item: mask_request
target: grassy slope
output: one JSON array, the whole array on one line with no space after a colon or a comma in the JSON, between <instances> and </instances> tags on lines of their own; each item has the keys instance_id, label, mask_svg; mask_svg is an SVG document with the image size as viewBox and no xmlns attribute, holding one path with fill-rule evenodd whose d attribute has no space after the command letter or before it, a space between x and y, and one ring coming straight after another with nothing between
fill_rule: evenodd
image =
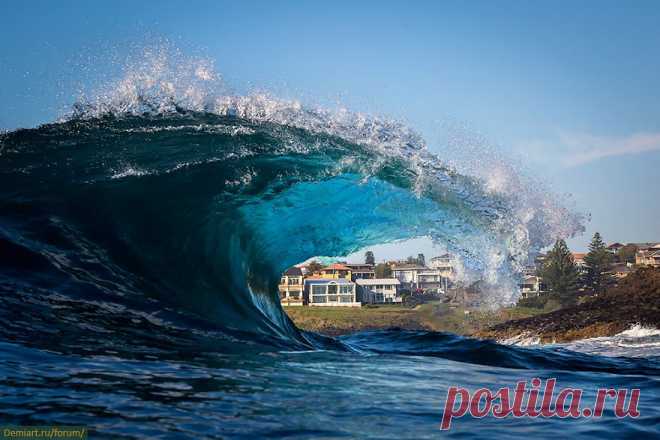
<instances>
[{"instance_id":1,"label":"grassy slope","mask_svg":"<svg viewBox=\"0 0 660 440\"><path fill-rule=\"evenodd\" d=\"M329 335L338 335L363 330L397 327L409 329L421 329L428 328L423 322L422 315L418 310L397 306L389 306L355 308L349 307L288 307L284 309L298 327L305 330L315 331Z\"/></svg>"},{"instance_id":2,"label":"grassy slope","mask_svg":"<svg viewBox=\"0 0 660 440\"><path fill-rule=\"evenodd\" d=\"M491 326L508 320L530 316L541 313L539 309L507 308L495 312L481 311L471 311L469 315L464 314L465 309L460 307L452 308L445 304L437 303L427 303L413 309L401 306L389 305L374 307L351 308L345 307L288 307L284 309L298 327L307 330L315 331L330 335L338 335L362 330L379 329L394 327L416 330L422 329L451 332L457 334L468 335Z\"/></svg>"},{"instance_id":3,"label":"grassy slope","mask_svg":"<svg viewBox=\"0 0 660 440\"><path fill-rule=\"evenodd\" d=\"M434 305L434 312L430 321L429 321L431 329L438 331L444 331L464 335L471 335L479 331L500 323L515 319L525 318L543 313L540 309L516 307L507 307L495 311L481 310L469 310L469 314L465 314L465 309L461 307L450 308L445 304Z\"/></svg>"}]
</instances>

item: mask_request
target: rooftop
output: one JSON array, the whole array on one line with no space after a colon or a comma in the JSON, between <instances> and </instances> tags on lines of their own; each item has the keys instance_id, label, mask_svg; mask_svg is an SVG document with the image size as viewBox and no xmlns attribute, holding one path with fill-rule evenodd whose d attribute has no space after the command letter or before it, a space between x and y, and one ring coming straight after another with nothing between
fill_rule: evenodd
<instances>
[{"instance_id":1,"label":"rooftop","mask_svg":"<svg viewBox=\"0 0 660 440\"><path fill-rule=\"evenodd\" d=\"M351 270L350 268L345 265L339 263L335 263L321 269L321 271L337 270L341 270L346 271Z\"/></svg>"},{"instance_id":2,"label":"rooftop","mask_svg":"<svg viewBox=\"0 0 660 440\"><path fill-rule=\"evenodd\" d=\"M454 257L450 256L452 255L448 253L438 256L432 257L431 260L442 259L451 259Z\"/></svg>"},{"instance_id":3,"label":"rooftop","mask_svg":"<svg viewBox=\"0 0 660 440\"><path fill-rule=\"evenodd\" d=\"M438 268L439 269L426 268L426 267L421 269L419 275L430 274L435 274L435 275L439 274L444 271Z\"/></svg>"},{"instance_id":4,"label":"rooftop","mask_svg":"<svg viewBox=\"0 0 660 440\"><path fill-rule=\"evenodd\" d=\"M374 271L374 265L368 264L347 264L346 266L350 269L354 271Z\"/></svg>"},{"instance_id":5,"label":"rooftop","mask_svg":"<svg viewBox=\"0 0 660 440\"><path fill-rule=\"evenodd\" d=\"M303 274L300 268L294 266L286 270L284 274L286 276L302 276Z\"/></svg>"},{"instance_id":6,"label":"rooftop","mask_svg":"<svg viewBox=\"0 0 660 440\"><path fill-rule=\"evenodd\" d=\"M426 270L429 268L415 264L411 264L405 263L403 264L396 264L392 266L392 270Z\"/></svg>"},{"instance_id":7,"label":"rooftop","mask_svg":"<svg viewBox=\"0 0 660 440\"><path fill-rule=\"evenodd\" d=\"M343 278L333 279L318 277L310 277L305 279L305 284L327 284L331 283L338 284L355 284L349 280Z\"/></svg>"},{"instance_id":8,"label":"rooftop","mask_svg":"<svg viewBox=\"0 0 660 440\"><path fill-rule=\"evenodd\" d=\"M356 280L356 285L363 285L367 286L374 285L400 285L399 279L391 278L384 278L380 279L360 279Z\"/></svg>"},{"instance_id":9,"label":"rooftop","mask_svg":"<svg viewBox=\"0 0 660 440\"><path fill-rule=\"evenodd\" d=\"M638 250L647 250L653 248L660 249L660 243L654 242L648 242L644 243L629 243L637 247Z\"/></svg>"}]
</instances>

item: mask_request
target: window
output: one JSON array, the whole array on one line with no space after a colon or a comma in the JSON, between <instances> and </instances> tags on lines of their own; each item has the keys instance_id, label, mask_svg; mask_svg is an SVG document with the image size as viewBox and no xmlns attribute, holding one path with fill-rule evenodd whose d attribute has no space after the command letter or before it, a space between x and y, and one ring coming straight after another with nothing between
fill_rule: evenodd
<instances>
[{"instance_id":1,"label":"window","mask_svg":"<svg viewBox=\"0 0 660 440\"><path fill-rule=\"evenodd\" d=\"M351 285L343 285L341 286L340 287L340 293L343 294L352 294L353 290Z\"/></svg>"},{"instance_id":2,"label":"window","mask_svg":"<svg viewBox=\"0 0 660 440\"><path fill-rule=\"evenodd\" d=\"M327 287L327 293L330 294L336 294L337 292L337 287L339 287L335 284L329 284Z\"/></svg>"},{"instance_id":3,"label":"window","mask_svg":"<svg viewBox=\"0 0 660 440\"><path fill-rule=\"evenodd\" d=\"M325 286L321 285L313 285L312 288L312 294L315 295L324 295L326 292Z\"/></svg>"},{"instance_id":4,"label":"window","mask_svg":"<svg viewBox=\"0 0 660 440\"><path fill-rule=\"evenodd\" d=\"M312 295L312 303L327 303L327 296L323 295Z\"/></svg>"},{"instance_id":5,"label":"window","mask_svg":"<svg viewBox=\"0 0 660 440\"><path fill-rule=\"evenodd\" d=\"M340 295L339 299L341 303L349 303L353 302L353 300L352 295Z\"/></svg>"}]
</instances>

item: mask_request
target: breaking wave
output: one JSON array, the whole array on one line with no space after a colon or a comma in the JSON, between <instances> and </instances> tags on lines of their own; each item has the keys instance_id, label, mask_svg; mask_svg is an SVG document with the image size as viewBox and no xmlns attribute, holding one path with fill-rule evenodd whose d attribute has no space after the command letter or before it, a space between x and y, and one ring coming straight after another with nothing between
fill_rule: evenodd
<instances>
[{"instance_id":1,"label":"breaking wave","mask_svg":"<svg viewBox=\"0 0 660 440\"><path fill-rule=\"evenodd\" d=\"M485 274L491 282L512 287L491 298L493 305L513 300L516 276L531 254L550 243L556 236L568 236L581 229L581 219L540 188L504 184L498 167L498 185L481 177L458 172L429 150L420 135L405 125L390 119L339 110L313 108L261 94L242 96L221 93L224 89L208 61L171 61L166 51L147 51L141 62L127 66L124 77L79 100L64 120L32 129L18 130L0 135L0 244L19 258L5 257L0 287L14 308L27 295L31 301L90 307L105 315L102 321L131 312L138 321L168 314L168 319L204 319L223 331L257 333L265 337L309 343L313 336L300 334L281 311L275 294L280 272L288 266L317 255L345 255L371 245L427 235L461 257L465 266Z\"/></svg>"}]
</instances>

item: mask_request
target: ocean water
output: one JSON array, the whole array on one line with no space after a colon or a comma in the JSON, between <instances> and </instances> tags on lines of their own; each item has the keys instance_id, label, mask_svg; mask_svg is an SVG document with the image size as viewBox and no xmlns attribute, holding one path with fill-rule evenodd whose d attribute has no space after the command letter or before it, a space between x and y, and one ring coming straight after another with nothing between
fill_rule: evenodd
<instances>
[{"instance_id":1,"label":"ocean water","mask_svg":"<svg viewBox=\"0 0 660 440\"><path fill-rule=\"evenodd\" d=\"M368 116L308 109L261 96L198 98L186 85L186 102L167 86L168 96L138 92L128 77L116 89L120 93L101 102L82 103L63 121L0 135L0 417L1 425L88 425L91 438L435 438L442 436L469 438L554 438L561 434L583 437L649 438L658 436L659 374L658 335L649 330L564 346L514 346L438 333L394 329L361 333L334 339L296 329L276 300L279 274L290 265L318 255L345 255L374 244L422 236L442 242L472 269L503 288L492 296L493 305L512 300L517 273L530 254L556 237L580 230L580 221L541 188L523 185L524 180L501 176L496 183L448 167L440 157L429 152L418 134L398 123ZM557 378L558 386L580 388L592 398L597 388L640 388L639 418L616 418L610 405L601 418L456 418L450 431L439 431L448 388L456 385L467 389L511 387L534 378Z\"/></svg>"}]
</instances>

